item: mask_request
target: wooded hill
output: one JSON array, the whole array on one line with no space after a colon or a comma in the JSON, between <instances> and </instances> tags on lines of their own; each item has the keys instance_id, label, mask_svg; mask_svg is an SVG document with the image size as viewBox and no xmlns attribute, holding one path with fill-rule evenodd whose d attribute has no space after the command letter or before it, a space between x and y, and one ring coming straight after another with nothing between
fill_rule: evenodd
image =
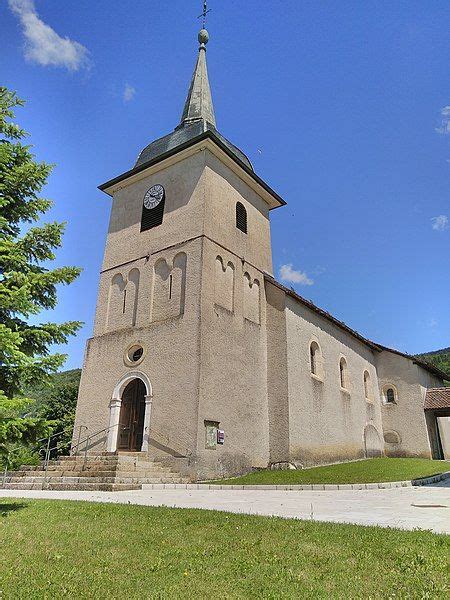
<instances>
[{"instance_id":1,"label":"wooded hill","mask_svg":"<svg viewBox=\"0 0 450 600\"><path fill-rule=\"evenodd\" d=\"M446 348L430 352L418 355L417 357L435 366L449 375L449 379L445 384L450 387L450 347Z\"/></svg>"}]
</instances>

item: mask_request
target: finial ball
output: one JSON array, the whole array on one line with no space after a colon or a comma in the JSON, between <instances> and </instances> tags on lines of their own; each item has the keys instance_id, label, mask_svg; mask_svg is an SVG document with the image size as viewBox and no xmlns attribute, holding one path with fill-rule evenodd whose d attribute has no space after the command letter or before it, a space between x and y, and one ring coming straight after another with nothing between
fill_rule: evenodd
<instances>
[{"instance_id":1,"label":"finial ball","mask_svg":"<svg viewBox=\"0 0 450 600\"><path fill-rule=\"evenodd\" d=\"M207 30L203 28L204 29L201 29L198 35L198 40L200 44L207 44L209 40L209 35Z\"/></svg>"}]
</instances>

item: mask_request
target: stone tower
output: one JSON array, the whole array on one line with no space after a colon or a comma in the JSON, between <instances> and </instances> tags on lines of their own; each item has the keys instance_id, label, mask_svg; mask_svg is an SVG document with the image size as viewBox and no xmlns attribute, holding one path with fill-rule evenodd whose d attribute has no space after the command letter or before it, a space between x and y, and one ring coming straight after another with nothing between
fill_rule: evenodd
<instances>
[{"instance_id":1,"label":"stone tower","mask_svg":"<svg viewBox=\"0 0 450 600\"><path fill-rule=\"evenodd\" d=\"M93 448L142 452L181 461L193 478L239 472L249 466L266 466L269 461L266 306L263 274L272 272L269 211L285 202L256 175L248 158L217 131L206 65L208 34L204 28L199 32L199 53L181 120L173 132L144 147L132 169L100 186L113 200L98 295L94 334L87 343L74 428L74 444L89 431Z\"/></svg>"}]
</instances>

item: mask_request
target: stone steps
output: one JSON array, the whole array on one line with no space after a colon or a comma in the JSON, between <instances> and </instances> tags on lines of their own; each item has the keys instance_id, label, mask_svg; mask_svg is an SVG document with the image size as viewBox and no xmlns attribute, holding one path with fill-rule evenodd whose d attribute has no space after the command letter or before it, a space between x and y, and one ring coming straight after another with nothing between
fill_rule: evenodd
<instances>
[{"instance_id":1,"label":"stone steps","mask_svg":"<svg viewBox=\"0 0 450 600\"><path fill-rule=\"evenodd\" d=\"M81 456L66 456L50 462L46 471L43 464L36 466L22 466L19 471L9 473L4 487L8 489L31 489L113 491L141 489L143 484L149 485L156 484L179 484L188 483L188 479L182 476L173 469L140 453L116 454L106 454Z\"/></svg>"}]
</instances>

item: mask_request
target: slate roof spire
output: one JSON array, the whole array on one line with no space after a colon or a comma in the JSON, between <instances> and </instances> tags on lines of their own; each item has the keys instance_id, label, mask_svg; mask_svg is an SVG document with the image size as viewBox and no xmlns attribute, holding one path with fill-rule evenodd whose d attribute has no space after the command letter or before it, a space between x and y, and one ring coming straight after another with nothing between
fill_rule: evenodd
<instances>
[{"instance_id":1,"label":"slate roof spire","mask_svg":"<svg viewBox=\"0 0 450 600\"><path fill-rule=\"evenodd\" d=\"M216 124L208 76L206 60L206 45L209 39L209 35L206 29L202 28L198 35L198 40L200 44L198 57L185 104L180 123L178 127L182 127L200 121L204 121L216 127Z\"/></svg>"}]
</instances>

